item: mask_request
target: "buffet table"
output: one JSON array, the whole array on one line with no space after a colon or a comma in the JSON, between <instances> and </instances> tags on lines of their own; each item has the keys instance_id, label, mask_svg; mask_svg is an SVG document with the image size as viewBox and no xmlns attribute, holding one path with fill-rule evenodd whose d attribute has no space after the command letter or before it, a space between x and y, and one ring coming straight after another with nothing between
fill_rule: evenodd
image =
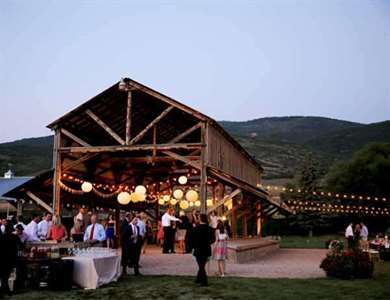
<instances>
[{"instance_id":1,"label":"buffet table","mask_svg":"<svg viewBox=\"0 0 390 300\"><path fill-rule=\"evenodd\" d=\"M82 288L89 289L96 289L102 285L107 284L118 279L121 273L120 256L113 252L109 253L86 253L77 256L63 257L63 260L73 260L73 281Z\"/></svg>"}]
</instances>

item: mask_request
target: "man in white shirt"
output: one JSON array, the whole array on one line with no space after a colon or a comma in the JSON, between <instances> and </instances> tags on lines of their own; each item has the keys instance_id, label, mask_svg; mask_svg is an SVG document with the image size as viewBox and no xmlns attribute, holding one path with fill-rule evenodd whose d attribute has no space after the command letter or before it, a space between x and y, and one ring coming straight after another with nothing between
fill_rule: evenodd
<instances>
[{"instance_id":1,"label":"man in white shirt","mask_svg":"<svg viewBox=\"0 0 390 300\"><path fill-rule=\"evenodd\" d=\"M38 223L40 219L40 216L38 215L34 215L32 220L26 227L25 232L28 236L28 241L34 242L36 241L40 241L39 237L38 236Z\"/></svg>"},{"instance_id":2,"label":"man in white shirt","mask_svg":"<svg viewBox=\"0 0 390 300\"><path fill-rule=\"evenodd\" d=\"M348 242L348 247L349 249L353 248L354 244L354 238L353 227L353 223L350 223L348 227L347 227L345 232L345 236Z\"/></svg>"},{"instance_id":3,"label":"man in white shirt","mask_svg":"<svg viewBox=\"0 0 390 300\"><path fill-rule=\"evenodd\" d=\"M46 240L49 230L50 227L52 222L51 221L52 217L51 213L47 212L46 212L44 217L42 221L38 223L38 237L42 240Z\"/></svg>"},{"instance_id":4,"label":"man in white shirt","mask_svg":"<svg viewBox=\"0 0 390 300\"><path fill-rule=\"evenodd\" d=\"M91 243L91 244L95 244L103 242L106 238L105 230L103 226L101 224L97 223L97 216L92 214L91 219L91 223L87 228L84 235L84 241L87 241Z\"/></svg>"},{"instance_id":5,"label":"man in white shirt","mask_svg":"<svg viewBox=\"0 0 390 300\"><path fill-rule=\"evenodd\" d=\"M361 246L363 250L368 250L369 246L368 242L368 238L369 232L368 234L368 229L364 223L362 222L360 223L361 227L361 233L360 231L361 242Z\"/></svg>"},{"instance_id":6,"label":"man in white shirt","mask_svg":"<svg viewBox=\"0 0 390 300\"><path fill-rule=\"evenodd\" d=\"M174 238L175 240L174 231L170 223L176 221L181 222L181 220L172 215L174 211L172 208L168 208L166 212L162 217L162 224L164 233L163 252L164 253L169 253L170 250L172 252L170 253L175 253L174 248Z\"/></svg>"}]
</instances>

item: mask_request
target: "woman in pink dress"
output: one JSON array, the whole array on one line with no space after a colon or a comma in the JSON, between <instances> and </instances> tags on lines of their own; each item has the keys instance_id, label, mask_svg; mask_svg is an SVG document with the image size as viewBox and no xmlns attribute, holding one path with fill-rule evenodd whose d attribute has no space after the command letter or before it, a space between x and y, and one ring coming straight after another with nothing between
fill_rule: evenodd
<instances>
[{"instance_id":1,"label":"woman in pink dress","mask_svg":"<svg viewBox=\"0 0 390 300\"><path fill-rule=\"evenodd\" d=\"M216 227L215 234L215 242L213 252L213 259L217 261L219 273L217 274L221 276L221 277L225 277L226 264L225 262L227 258L227 245L228 235L226 231L222 221L218 219L217 229Z\"/></svg>"},{"instance_id":2,"label":"woman in pink dress","mask_svg":"<svg viewBox=\"0 0 390 300\"><path fill-rule=\"evenodd\" d=\"M158 224L157 241L160 246L164 245L163 244L164 238L164 233L162 224L161 219L161 218L160 216L158 223Z\"/></svg>"}]
</instances>

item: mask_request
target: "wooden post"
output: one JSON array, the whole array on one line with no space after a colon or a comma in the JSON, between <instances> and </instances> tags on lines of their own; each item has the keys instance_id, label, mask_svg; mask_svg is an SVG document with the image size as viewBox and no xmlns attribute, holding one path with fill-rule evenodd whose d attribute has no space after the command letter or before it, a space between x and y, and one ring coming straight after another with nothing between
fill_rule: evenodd
<instances>
[{"instance_id":1,"label":"wooden post","mask_svg":"<svg viewBox=\"0 0 390 300\"><path fill-rule=\"evenodd\" d=\"M59 185L59 181L61 177L61 154L59 150L61 146L61 133L60 131L57 127L55 130L54 140L53 155L53 166L54 170L53 181L53 201L52 208L53 214L55 214L60 215L61 213L61 200L60 202L61 190Z\"/></svg>"},{"instance_id":2,"label":"wooden post","mask_svg":"<svg viewBox=\"0 0 390 300\"><path fill-rule=\"evenodd\" d=\"M201 209L201 213L207 213L207 180L206 155L207 145L201 149L200 164L200 193ZM204 144L206 140L206 124L204 123L201 128L201 143Z\"/></svg>"},{"instance_id":3,"label":"wooden post","mask_svg":"<svg viewBox=\"0 0 390 300\"><path fill-rule=\"evenodd\" d=\"M237 238L237 201L234 196L234 198L232 198L232 215L231 224L232 236L233 238Z\"/></svg>"},{"instance_id":4,"label":"wooden post","mask_svg":"<svg viewBox=\"0 0 390 300\"><path fill-rule=\"evenodd\" d=\"M262 236L261 229L262 225L262 221L261 216L262 218L262 209L261 204L262 203L258 202L256 204L256 222L257 234L260 239Z\"/></svg>"},{"instance_id":5,"label":"wooden post","mask_svg":"<svg viewBox=\"0 0 390 300\"><path fill-rule=\"evenodd\" d=\"M22 199L17 199L17 217L18 217L22 216L23 212L23 203Z\"/></svg>"},{"instance_id":6,"label":"wooden post","mask_svg":"<svg viewBox=\"0 0 390 300\"><path fill-rule=\"evenodd\" d=\"M131 123L132 105L132 93L131 88L128 92L127 102L127 106L126 123L126 133L125 144L128 145L129 145L131 138Z\"/></svg>"},{"instance_id":7,"label":"wooden post","mask_svg":"<svg viewBox=\"0 0 390 300\"><path fill-rule=\"evenodd\" d=\"M248 236L248 208L247 204L248 205L246 197L243 194L242 205L243 210L242 229L242 234L244 238L247 238Z\"/></svg>"}]
</instances>

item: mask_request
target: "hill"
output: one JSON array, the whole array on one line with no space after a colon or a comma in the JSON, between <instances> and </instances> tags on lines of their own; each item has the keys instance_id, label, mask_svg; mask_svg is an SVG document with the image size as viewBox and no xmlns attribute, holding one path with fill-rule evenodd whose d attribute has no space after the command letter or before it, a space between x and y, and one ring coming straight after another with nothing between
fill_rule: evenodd
<instances>
[{"instance_id":1,"label":"hill","mask_svg":"<svg viewBox=\"0 0 390 300\"><path fill-rule=\"evenodd\" d=\"M281 178L292 177L310 152L325 170L335 161L347 159L351 157L353 153L367 144L375 142L390 142L390 121L370 124L366 125L352 122L319 117L273 117L253 120L245 122L238 122L220 121L221 125L239 141L248 151L252 155L261 162L265 169L265 178ZM0 172L4 172L8 169L10 164L17 175L32 175L52 166L52 150L53 136L25 139L13 142L0 144Z\"/></svg>"}]
</instances>

